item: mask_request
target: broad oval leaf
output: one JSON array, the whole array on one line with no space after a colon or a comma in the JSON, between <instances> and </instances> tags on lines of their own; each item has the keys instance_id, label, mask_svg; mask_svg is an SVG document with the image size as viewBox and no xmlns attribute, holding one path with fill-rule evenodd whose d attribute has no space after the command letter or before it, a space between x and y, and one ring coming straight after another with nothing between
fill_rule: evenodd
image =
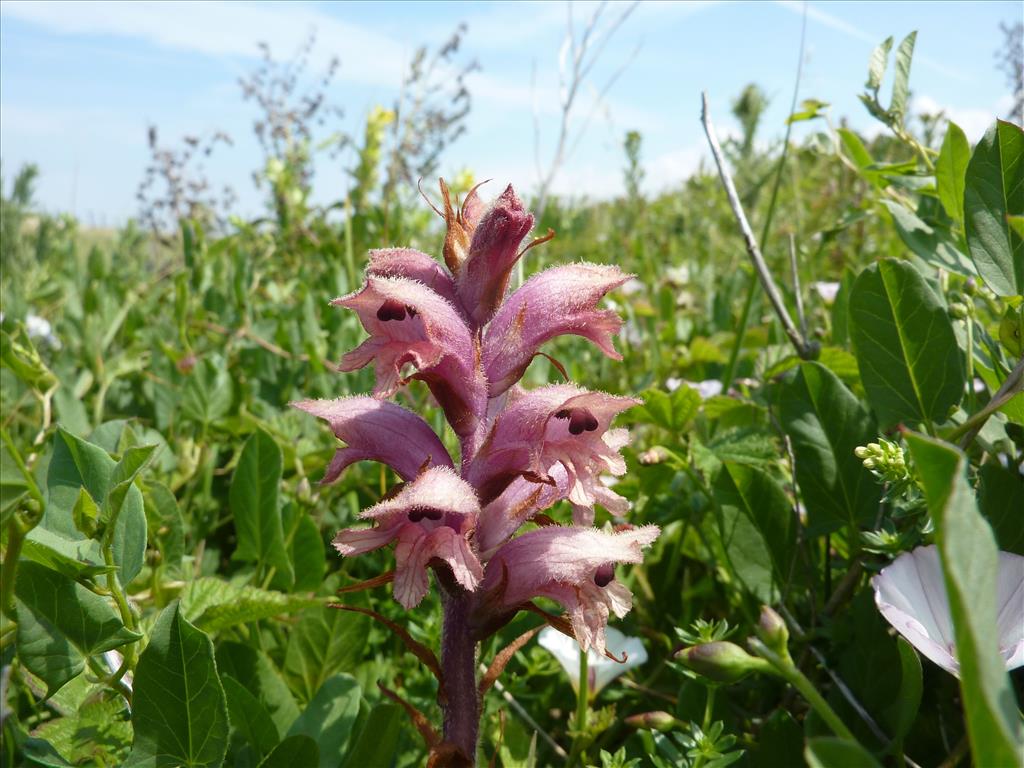
<instances>
[{"instance_id":1,"label":"broad oval leaf","mask_svg":"<svg viewBox=\"0 0 1024 768\"><path fill-rule=\"evenodd\" d=\"M293 569L285 547L282 519L279 507L279 486L282 474L282 452L272 437L258 428L246 442L231 482L229 493L229 501L238 538L238 544L232 559L257 563L265 574L273 568L276 575L282 575L289 586L294 579Z\"/></svg>"},{"instance_id":2,"label":"broad oval leaf","mask_svg":"<svg viewBox=\"0 0 1024 768\"><path fill-rule=\"evenodd\" d=\"M320 750L315 740L305 735L294 735L285 739L259 764L258 768L312 768L323 764ZM336 763L327 763L332 765Z\"/></svg>"},{"instance_id":3,"label":"broad oval leaf","mask_svg":"<svg viewBox=\"0 0 1024 768\"><path fill-rule=\"evenodd\" d=\"M153 629L148 646L139 659L134 679L133 712L134 742L125 768L185 766L193 768L216 768L222 764L228 746L229 726L226 698L216 667L212 642L206 635L186 621L181 615L178 602L174 602L162 611Z\"/></svg>"},{"instance_id":4,"label":"broad oval leaf","mask_svg":"<svg viewBox=\"0 0 1024 768\"><path fill-rule=\"evenodd\" d=\"M271 753L280 741L280 735L266 708L247 688L233 678L225 675L222 680L231 721L231 727L248 747L254 751L260 760Z\"/></svg>"},{"instance_id":5,"label":"broad oval leaf","mask_svg":"<svg viewBox=\"0 0 1024 768\"><path fill-rule=\"evenodd\" d=\"M966 170L964 198L965 233L972 260L988 286L999 296L1024 295L1024 240L1014 229L1006 217L1024 213L1024 131L1013 123L997 120L975 148Z\"/></svg>"},{"instance_id":6,"label":"broad oval leaf","mask_svg":"<svg viewBox=\"0 0 1024 768\"><path fill-rule=\"evenodd\" d=\"M965 175L970 157L970 146L964 132L954 122L950 121L936 162L936 183L940 200L946 212L954 221L962 222L964 218Z\"/></svg>"},{"instance_id":7,"label":"broad oval leaf","mask_svg":"<svg viewBox=\"0 0 1024 768\"><path fill-rule=\"evenodd\" d=\"M338 765L358 715L360 706L361 690L355 679L347 675L337 675L327 679L307 706L306 710L298 717L289 730L288 737L303 735L313 739L319 748L320 768L332 768Z\"/></svg>"},{"instance_id":8,"label":"broad oval leaf","mask_svg":"<svg viewBox=\"0 0 1024 768\"><path fill-rule=\"evenodd\" d=\"M780 411L783 428L790 437L795 457L796 476L807 511L810 535L822 535L846 525L855 532L859 524L871 522L877 513L881 489L854 454L855 448L877 437L877 429L869 412L833 372L817 362L801 363L795 376L781 386Z\"/></svg>"},{"instance_id":9,"label":"broad oval leaf","mask_svg":"<svg viewBox=\"0 0 1024 768\"><path fill-rule=\"evenodd\" d=\"M809 768L881 768L881 766L871 753L855 742L832 737L809 738L803 754Z\"/></svg>"},{"instance_id":10,"label":"broad oval leaf","mask_svg":"<svg viewBox=\"0 0 1024 768\"><path fill-rule=\"evenodd\" d=\"M980 514L966 475L967 460L964 454L952 445L921 435L907 436L912 456L919 470L929 511L936 527L937 539L956 639L956 655L960 665L960 681L968 733L975 765L1018 765L1024 742L1012 686L998 649L996 590L998 567L998 551L992 531Z\"/></svg>"},{"instance_id":11,"label":"broad oval leaf","mask_svg":"<svg viewBox=\"0 0 1024 768\"><path fill-rule=\"evenodd\" d=\"M864 269L855 281L850 298L851 332L860 373L870 404L878 417L881 427L887 428L900 421L914 423L944 421L953 405L959 402L963 392L965 378L963 361L949 317L938 298L913 266L906 262L886 258Z\"/></svg>"},{"instance_id":12,"label":"broad oval leaf","mask_svg":"<svg viewBox=\"0 0 1024 768\"><path fill-rule=\"evenodd\" d=\"M362 768L371 764L375 760L382 764L390 764L398 747L405 715L398 705L384 702L376 705L369 713L358 735L350 739L351 743L347 751L343 768Z\"/></svg>"}]
</instances>

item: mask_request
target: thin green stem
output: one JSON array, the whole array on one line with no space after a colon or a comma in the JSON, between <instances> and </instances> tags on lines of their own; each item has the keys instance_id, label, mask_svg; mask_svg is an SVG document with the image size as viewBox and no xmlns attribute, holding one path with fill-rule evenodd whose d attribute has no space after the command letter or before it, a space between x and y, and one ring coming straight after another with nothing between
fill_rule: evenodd
<instances>
[{"instance_id":1,"label":"thin green stem","mask_svg":"<svg viewBox=\"0 0 1024 768\"><path fill-rule=\"evenodd\" d=\"M753 652L770 663L777 673L800 693L838 737L857 743L856 739L841 719L808 679L796 666L788 654L784 657L771 650L758 638L749 638L748 645Z\"/></svg>"},{"instance_id":2,"label":"thin green stem","mask_svg":"<svg viewBox=\"0 0 1024 768\"><path fill-rule=\"evenodd\" d=\"M136 620L119 581L117 565L113 556L112 541L112 536L110 541L104 541L103 552L104 560L107 565L113 568L106 576L107 584L111 594L118 608L123 623L130 631L137 631ZM115 675L115 683L129 669L134 667L136 643L130 643L123 649L124 663L119 675Z\"/></svg>"},{"instance_id":3,"label":"thin green stem","mask_svg":"<svg viewBox=\"0 0 1024 768\"><path fill-rule=\"evenodd\" d=\"M18 561L26 531L16 513L8 523L8 531L7 546L0 571L0 606L4 615L16 622L16 616L14 596L14 586Z\"/></svg>"},{"instance_id":4,"label":"thin green stem","mask_svg":"<svg viewBox=\"0 0 1024 768\"><path fill-rule=\"evenodd\" d=\"M579 678L577 694L577 704L575 720L575 728L576 734L574 738L567 763L570 767L575 765L576 761L581 759L585 748L585 733L588 716L589 702L589 682L588 653L581 650L579 660Z\"/></svg>"},{"instance_id":5,"label":"thin green stem","mask_svg":"<svg viewBox=\"0 0 1024 768\"><path fill-rule=\"evenodd\" d=\"M15 445L6 428L0 429L0 437L7 448L10 455L26 483L27 491L32 498L37 501L41 508L45 505L45 500L32 475Z\"/></svg>"}]
</instances>

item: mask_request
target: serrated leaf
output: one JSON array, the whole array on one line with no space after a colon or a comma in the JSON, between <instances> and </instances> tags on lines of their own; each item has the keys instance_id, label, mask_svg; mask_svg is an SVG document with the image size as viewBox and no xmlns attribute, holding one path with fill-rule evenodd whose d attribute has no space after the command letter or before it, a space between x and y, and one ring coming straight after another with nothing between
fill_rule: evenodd
<instances>
[{"instance_id":1,"label":"serrated leaf","mask_svg":"<svg viewBox=\"0 0 1024 768\"><path fill-rule=\"evenodd\" d=\"M978 765L1013 765L1018 762L1024 740L1011 683L998 648L997 610L995 600L998 569L998 551L992 531L980 514L966 476L967 460L962 452L947 443L921 435L910 434L907 441L922 481L930 515L935 524L940 555L955 633L957 659L960 666L960 683L973 761Z\"/></svg>"},{"instance_id":2,"label":"serrated leaf","mask_svg":"<svg viewBox=\"0 0 1024 768\"><path fill-rule=\"evenodd\" d=\"M991 290L1001 296L1024 295L1024 239L1012 227L1007 217L1024 214L1024 130L1011 123L997 120L974 149L966 171L964 197L965 233L971 257L979 273Z\"/></svg>"},{"instance_id":3,"label":"serrated leaf","mask_svg":"<svg viewBox=\"0 0 1024 768\"><path fill-rule=\"evenodd\" d=\"M307 609L290 633L285 654L284 671L292 682L292 686L307 702L330 676L339 672L353 671L361 659L369 633L369 619L365 616L323 607Z\"/></svg>"},{"instance_id":4,"label":"serrated leaf","mask_svg":"<svg viewBox=\"0 0 1024 768\"><path fill-rule=\"evenodd\" d=\"M17 621L17 656L25 667L48 685L48 696L82 672L88 657L140 639L141 635L126 628L120 617L107 601L64 575L31 561L21 560L18 565L15 586Z\"/></svg>"},{"instance_id":5,"label":"serrated leaf","mask_svg":"<svg viewBox=\"0 0 1024 768\"><path fill-rule=\"evenodd\" d=\"M949 317L938 298L913 266L898 260L886 259L864 268L854 284L850 300L851 332L861 377L870 403L883 429L899 422L917 423L946 421L950 408L962 398L965 377L962 358Z\"/></svg>"},{"instance_id":6,"label":"serrated leaf","mask_svg":"<svg viewBox=\"0 0 1024 768\"><path fill-rule=\"evenodd\" d=\"M214 659L213 645L208 637L181 616L179 605L176 601L162 611L150 636L149 644L141 656L134 677L133 714L134 742L125 768L187 766L194 768L217 768L221 765L228 746L229 726L227 704Z\"/></svg>"},{"instance_id":7,"label":"serrated leaf","mask_svg":"<svg viewBox=\"0 0 1024 768\"><path fill-rule=\"evenodd\" d=\"M279 488L282 472L282 453L273 438L262 430L256 430L246 443L231 481L229 499L239 543L232 559L256 563L264 573L272 569L286 578L289 584L295 579L285 545L279 502Z\"/></svg>"},{"instance_id":8,"label":"serrated leaf","mask_svg":"<svg viewBox=\"0 0 1024 768\"><path fill-rule=\"evenodd\" d=\"M950 120L936 163L936 184L940 200L948 216L956 222L963 222L964 216L965 175L970 157L970 146L964 133L958 125Z\"/></svg>"},{"instance_id":9,"label":"serrated leaf","mask_svg":"<svg viewBox=\"0 0 1024 768\"><path fill-rule=\"evenodd\" d=\"M292 614L322 603L318 599L297 595L292 595L245 585L234 584L215 577L202 577L188 583L180 596L181 614L204 632L214 633L229 627L285 614Z\"/></svg>"},{"instance_id":10,"label":"serrated leaf","mask_svg":"<svg viewBox=\"0 0 1024 768\"><path fill-rule=\"evenodd\" d=\"M304 735L314 740L319 748L320 768L330 768L337 766L359 712L361 690L355 679L347 675L337 675L326 679L305 710L292 725L287 735L289 737Z\"/></svg>"},{"instance_id":11,"label":"serrated leaf","mask_svg":"<svg viewBox=\"0 0 1024 768\"><path fill-rule=\"evenodd\" d=\"M855 448L877 438L877 428L866 409L832 372L814 361L801 364L795 376L781 386L780 413L783 428L790 437L795 457L796 478L807 510L810 535L820 535L847 526L854 533L860 524L871 522L877 514L881 489L854 454Z\"/></svg>"}]
</instances>

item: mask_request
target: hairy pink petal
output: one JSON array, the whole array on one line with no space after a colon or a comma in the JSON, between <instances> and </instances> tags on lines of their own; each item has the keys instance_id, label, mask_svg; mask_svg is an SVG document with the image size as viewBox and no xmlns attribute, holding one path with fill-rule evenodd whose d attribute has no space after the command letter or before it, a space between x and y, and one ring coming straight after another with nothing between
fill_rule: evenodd
<instances>
[{"instance_id":1,"label":"hairy pink petal","mask_svg":"<svg viewBox=\"0 0 1024 768\"><path fill-rule=\"evenodd\" d=\"M479 452L465 472L486 503L498 497L512 480L524 473L546 476L555 463L561 464L568 474L570 498L577 506L592 507L595 502L608 500L608 494L597 493L598 475L604 472L623 474L625 466L618 452L624 443L625 430L609 430L610 423L617 414L640 402L635 399L584 390L570 384L543 387L510 397Z\"/></svg>"},{"instance_id":2,"label":"hairy pink petal","mask_svg":"<svg viewBox=\"0 0 1024 768\"><path fill-rule=\"evenodd\" d=\"M470 542L480 511L473 488L447 467L433 467L424 471L414 480L402 486L397 494L365 510L360 517L375 521L375 527L366 529L347 529L338 533L333 542L336 549L343 555L359 554L396 542L394 592L396 599L407 608L415 607L427 592L429 584L427 569L435 561L446 563L450 568L454 579L467 590L474 590L483 578L483 570Z\"/></svg>"},{"instance_id":3,"label":"hairy pink petal","mask_svg":"<svg viewBox=\"0 0 1024 768\"><path fill-rule=\"evenodd\" d=\"M474 229L467 257L456 278L456 291L463 307L474 325L479 328L489 321L505 295L510 274L519 256L521 243L532 228L534 220L510 185L482 217Z\"/></svg>"},{"instance_id":4,"label":"hairy pink petal","mask_svg":"<svg viewBox=\"0 0 1024 768\"><path fill-rule=\"evenodd\" d=\"M499 546L514 534L523 524L568 495L568 477L563 467L555 464L548 473L552 484L536 482L522 477L514 479L500 496L485 506L481 513L476 535L477 544L485 559Z\"/></svg>"},{"instance_id":5,"label":"hairy pink petal","mask_svg":"<svg viewBox=\"0 0 1024 768\"><path fill-rule=\"evenodd\" d=\"M308 400L293 402L292 406L325 420L329 423L337 438L345 442L348 446L338 449L321 482L328 483L335 481L347 466L359 460L374 460L390 465L405 481L414 478L425 465L452 466L451 458L441 442L427 423L419 416L395 404L364 396L357 396L328 400Z\"/></svg>"},{"instance_id":6,"label":"hairy pink petal","mask_svg":"<svg viewBox=\"0 0 1024 768\"><path fill-rule=\"evenodd\" d=\"M491 593L500 610L511 610L534 597L543 596L558 601L566 610L583 650L593 646L600 650L604 649L604 629L610 615L623 616L631 608L631 596L628 590L614 579L614 563L638 563L642 561L642 549L652 543L660 533L657 526L651 525L616 533L608 533L592 528L551 526L528 532L508 542L497 551L487 564L482 589Z\"/></svg>"},{"instance_id":7,"label":"hairy pink petal","mask_svg":"<svg viewBox=\"0 0 1024 768\"><path fill-rule=\"evenodd\" d=\"M486 383L477 365L478 349L465 322L453 305L423 284L401 277L384 278L370 276L362 290L331 302L355 310L371 337L343 358L340 368L344 371L355 370L373 362L377 379L374 394L378 397L391 397L405 382L401 373L404 365L410 365L418 371L411 377L425 381L454 429L461 436L471 435L486 412Z\"/></svg>"},{"instance_id":8,"label":"hairy pink petal","mask_svg":"<svg viewBox=\"0 0 1024 768\"><path fill-rule=\"evenodd\" d=\"M622 359L612 344L612 337L620 328L623 322L614 311L596 309L598 303L605 294L631 278L616 267L590 264L573 264L552 268L532 277L506 300L486 330L483 345L483 363L490 385L490 397L495 396L505 391L519 379L542 344L560 335L571 334L582 336L594 342L605 354L614 359Z\"/></svg>"},{"instance_id":9,"label":"hairy pink petal","mask_svg":"<svg viewBox=\"0 0 1024 768\"><path fill-rule=\"evenodd\" d=\"M456 303L454 282L449 272L437 261L427 254L412 248L388 248L369 250L369 262L366 272L368 276L385 277L402 277L421 283L454 305Z\"/></svg>"}]
</instances>

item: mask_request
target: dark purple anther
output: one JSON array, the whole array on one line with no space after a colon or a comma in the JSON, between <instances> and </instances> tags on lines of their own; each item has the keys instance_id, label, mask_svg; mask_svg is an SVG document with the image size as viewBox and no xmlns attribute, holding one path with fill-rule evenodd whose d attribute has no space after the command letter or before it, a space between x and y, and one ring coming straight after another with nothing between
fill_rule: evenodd
<instances>
[{"instance_id":1,"label":"dark purple anther","mask_svg":"<svg viewBox=\"0 0 1024 768\"><path fill-rule=\"evenodd\" d=\"M406 307L401 303L393 299L388 299L381 305L376 314L378 319L382 321L396 320L400 321L405 319L406 315Z\"/></svg>"},{"instance_id":2,"label":"dark purple anther","mask_svg":"<svg viewBox=\"0 0 1024 768\"><path fill-rule=\"evenodd\" d=\"M594 576L594 582L599 587L605 587L613 580L615 576L613 563L605 563L598 567Z\"/></svg>"},{"instance_id":3,"label":"dark purple anther","mask_svg":"<svg viewBox=\"0 0 1024 768\"><path fill-rule=\"evenodd\" d=\"M413 508L407 514L408 520L415 523L425 519L436 521L441 519L443 515L442 510L431 508Z\"/></svg>"}]
</instances>

